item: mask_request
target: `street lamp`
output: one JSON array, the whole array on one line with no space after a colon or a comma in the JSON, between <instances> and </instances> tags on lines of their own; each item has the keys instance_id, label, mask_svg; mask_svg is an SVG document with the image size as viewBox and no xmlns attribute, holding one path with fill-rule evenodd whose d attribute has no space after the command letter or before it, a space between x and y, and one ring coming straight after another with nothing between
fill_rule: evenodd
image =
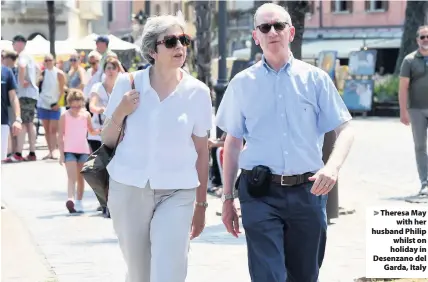
<instances>
[{"instance_id":1,"label":"street lamp","mask_svg":"<svg viewBox=\"0 0 428 282\"><path fill-rule=\"evenodd\" d=\"M216 95L216 104L215 111L216 114L228 84L226 63L227 55L226 45L227 31L226 27L227 25L227 1L218 1L218 48L219 52L218 69L218 76L217 83L214 88ZM218 139L223 133L221 129L217 127L216 135Z\"/></svg>"}]
</instances>

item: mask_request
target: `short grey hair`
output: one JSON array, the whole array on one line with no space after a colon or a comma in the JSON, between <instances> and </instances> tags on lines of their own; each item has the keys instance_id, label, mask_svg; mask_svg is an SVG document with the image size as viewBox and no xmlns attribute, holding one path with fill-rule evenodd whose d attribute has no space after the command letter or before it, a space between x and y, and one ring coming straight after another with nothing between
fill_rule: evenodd
<instances>
[{"instance_id":1,"label":"short grey hair","mask_svg":"<svg viewBox=\"0 0 428 282\"><path fill-rule=\"evenodd\" d=\"M428 25L421 25L423 26L419 26L417 31L417 35L415 36L419 37L420 36L420 32L425 29L428 29Z\"/></svg>"},{"instance_id":2,"label":"short grey hair","mask_svg":"<svg viewBox=\"0 0 428 282\"><path fill-rule=\"evenodd\" d=\"M142 35L142 39L141 50L143 58L147 61L152 65L156 62L150 54L157 51L156 44L160 35L168 31L171 27L177 26L184 31L186 23L180 11L176 16L172 15L154 16L149 18L146 23Z\"/></svg>"},{"instance_id":3,"label":"short grey hair","mask_svg":"<svg viewBox=\"0 0 428 282\"><path fill-rule=\"evenodd\" d=\"M91 51L88 55L88 59L93 58L99 61L101 60L102 56L98 51L95 50Z\"/></svg>"},{"instance_id":4,"label":"short grey hair","mask_svg":"<svg viewBox=\"0 0 428 282\"><path fill-rule=\"evenodd\" d=\"M285 20L291 27L292 25L291 17L290 15L286 9L282 6L278 5L274 3L266 3L262 5L256 10L256 11L254 15L254 28L257 28L257 18L260 13L265 10L275 11L279 11L285 16Z\"/></svg>"}]
</instances>

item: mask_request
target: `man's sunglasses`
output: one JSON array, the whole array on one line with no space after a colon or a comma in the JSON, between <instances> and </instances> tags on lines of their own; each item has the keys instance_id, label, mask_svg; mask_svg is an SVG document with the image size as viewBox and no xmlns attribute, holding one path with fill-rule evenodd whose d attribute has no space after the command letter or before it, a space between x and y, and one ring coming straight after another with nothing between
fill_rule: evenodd
<instances>
[{"instance_id":1,"label":"man's sunglasses","mask_svg":"<svg viewBox=\"0 0 428 282\"><path fill-rule=\"evenodd\" d=\"M70 58L69 61L72 62L77 62L77 59L73 58Z\"/></svg>"},{"instance_id":2,"label":"man's sunglasses","mask_svg":"<svg viewBox=\"0 0 428 282\"><path fill-rule=\"evenodd\" d=\"M428 39L428 35L422 35L418 38L421 40L423 40Z\"/></svg>"},{"instance_id":3,"label":"man's sunglasses","mask_svg":"<svg viewBox=\"0 0 428 282\"><path fill-rule=\"evenodd\" d=\"M164 44L166 48L175 48L177 45L179 40L181 44L186 47L189 46L191 41L190 36L189 36L185 34L181 34L183 35L175 36L176 35L165 36L163 40L156 42L156 46L159 45Z\"/></svg>"},{"instance_id":4,"label":"man's sunglasses","mask_svg":"<svg viewBox=\"0 0 428 282\"><path fill-rule=\"evenodd\" d=\"M265 34L270 32L273 26L276 31L281 31L285 29L285 27L289 24L286 22L278 22L271 24L267 23L261 24L260 25L255 28L257 28L263 33Z\"/></svg>"}]
</instances>

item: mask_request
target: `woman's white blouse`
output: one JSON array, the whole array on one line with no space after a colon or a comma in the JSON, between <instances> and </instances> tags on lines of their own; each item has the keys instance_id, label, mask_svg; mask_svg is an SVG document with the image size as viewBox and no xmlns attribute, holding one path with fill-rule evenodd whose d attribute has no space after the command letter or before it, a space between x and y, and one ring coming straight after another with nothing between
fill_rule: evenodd
<instances>
[{"instance_id":1,"label":"woman's white blouse","mask_svg":"<svg viewBox=\"0 0 428 282\"><path fill-rule=\"evenodd\" d=\"M119 183L144 188L149 180L151 189L187 189L199 187L199 182L196 167L197 155L191 134L201 137L205 137L212 126L212 107L209 88L204 84L190 75L183 71L183 77L174 92L161 102L157 94L150 84L149 73L149 68L133 73L136 90L140 93L140 103L138 107L126 120L125 133L124 139L120 142L114 157L107 167L110 177ZM126 92L131 90L131 85L128 73L119 75L109 100L105 113L106 117L110 118Z\"/></svg>"}]
</instances>

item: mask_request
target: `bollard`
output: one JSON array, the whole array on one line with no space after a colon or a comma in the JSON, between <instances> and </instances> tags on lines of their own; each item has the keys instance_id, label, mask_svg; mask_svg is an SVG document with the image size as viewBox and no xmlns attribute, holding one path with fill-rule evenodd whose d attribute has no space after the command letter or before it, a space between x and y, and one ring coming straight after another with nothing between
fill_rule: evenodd
<instances>
[{"instance_id":1,"label":"bollard","mask_svg":"<svg viewBox=\"0 0 428 282\"><path fill-rule=\"evenodd\" d=\"M329 193L328 196L326 211L327 209L327 218L329 224L330 220L334 218L338 218L339 216L339 209L338 186L338 180L337 182ZM324 135L323 154L323 159L324 165L328 160L332 152L337 136L334 130L329 132Z\"/></svg>"}]
</instances>

